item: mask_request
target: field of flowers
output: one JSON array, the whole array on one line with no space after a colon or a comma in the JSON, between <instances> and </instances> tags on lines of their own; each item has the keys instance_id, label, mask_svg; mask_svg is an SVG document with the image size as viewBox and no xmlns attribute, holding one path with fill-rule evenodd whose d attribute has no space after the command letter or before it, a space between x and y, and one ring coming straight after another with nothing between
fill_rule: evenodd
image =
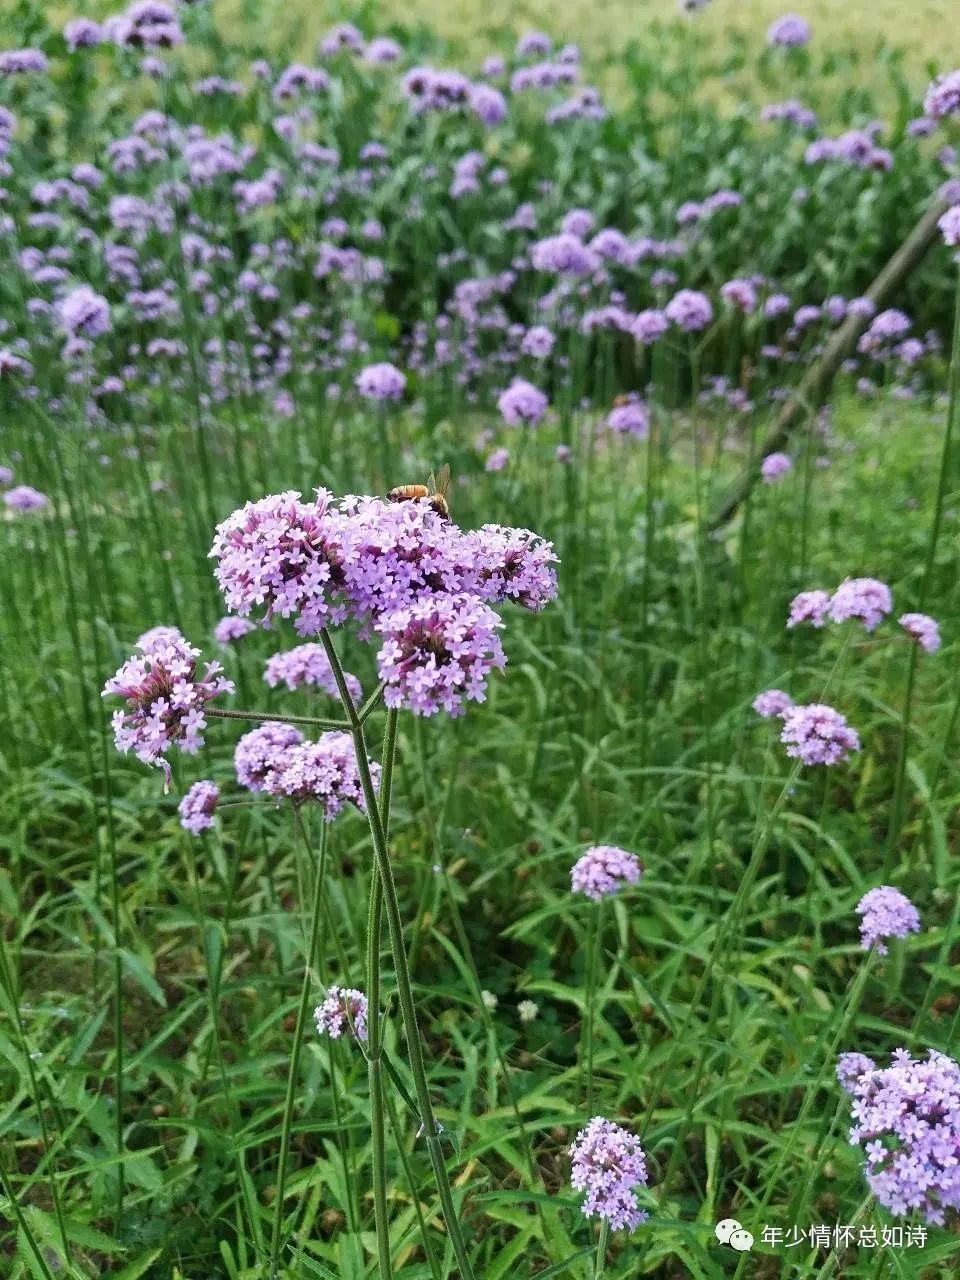
<instances>
[{"instance_id":1,"label":"field of flowers","mask_svg":"<svg viewBox=\"0 0 960 1280\"><path fill-rule=\"evenodd\" d=\"M729 31L704 1L604 40L574 5L586 48L510 21L499 6L457 40L455 13L360 4L302 49L286 37L298 8L143 0L89 17L25 0L7 6L0 57L0 699L0 1274L6 1280L549 1280L952 1277L960 1273L960 874L957 857L960 474L960 70L926 15L869 43L822 34L816 19L744 4Z\"/></svg>"}]
</instances>

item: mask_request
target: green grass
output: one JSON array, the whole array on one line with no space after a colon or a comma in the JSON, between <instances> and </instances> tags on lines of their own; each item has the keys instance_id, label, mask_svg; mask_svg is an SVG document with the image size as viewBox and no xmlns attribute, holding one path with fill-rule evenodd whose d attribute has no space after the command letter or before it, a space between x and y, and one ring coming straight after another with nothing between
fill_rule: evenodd
<instances>
[{"instance_id":1,"label":"green grass","mask_svg":"<svg viewBox=\"0 0 960 1280\"><path fill-rule=\"evenodd\" d=\"M657 1228L613 1248L612 1276L657 1272L669 1257L695 1275L722 1275L711 1224L733 1214L760 1235L759 1200L770 1224L845 1221L861 1198L859 1169L845 1139L846 1109L825 1054L861 965L853 906L882 865L908 655L902 640L853 638L830 692L865 740L851 766L803 774L775 821L735 932L704 970L786 771L769 731L748 709L756 691L775 683L808 700L818 694L842 643L830 634L784 632L785 603L796 590L867 571L891 581L902 609L916 590L944 416L917 405L841 402L827 471L817 473L809 498L807 568L798 564L801 477L755 493L749 517L709 549L699 606L686 425L675 421L650 596L650 633L641 632L643 447L616 449L598 460L569 525L566 485L584 480L546 462L553 440L543 434L520 477L461 474L454 510L466 526L491 518L530 522L563 544L560 603L540 618L511 615L505 637L511 664L486 703L455 724L401 722L393 849L436 1098L453 1168L465 1170L467 1231L487 1222L476 1252L481 1275L528 1274L590 1242L567 1185L563 1149L583 1119L579 1051L590 908L568 896L568 868L587 842L615 842L641 853L647 875L606 912L594 1038L597 1107L646 1129ZM49 1180L55 1175L76 1255L90 1266L139 1259L148 1275L205 1275L219 1253L224 1275L255 1275L238 1169L242 1167L265 1232L311 878L286 816L263 806L224 810L216 837L190 842L152 773L100 750L82 731L84 713L100 722L94 692L143 626L175 616L201 640L217 610L209 566L189 542L181 474L164 467L176 614L164 605L167 580L126 462L115 453L103 502L58 543L49 521L7 523L6 593L20 617L6 641L5 856L0 885L24 1040L8 1021L0 1036L9 1084L7 1166L16 1151L18 1192L31 1231L55 1250ZM919 667L903 836L896 849L895 880L919 905L925 929L874 972L840 1048L950 1047L956 1022L953 974L957 881L946 820L959 790L952 743L956 605L951 507L934 592L948 645ZM307 1038L295 1122L287 1220L303 1253L290 1275L365 1275L356 1186L370 1176L362 1061L354 1049ZM370 856L363 822L348 816L330 831L329 915L315 980L360 983ZM125 1209L112 1223L117 1177L109 991L114 940L107 902L111 842L116 846L123 978ZM294 455L293 428L277 427L263 477L255 450L245 458L260 492L325 476L333 459ZM251 636L232 659L245 705L308 712L309 702L258 690L260 661L283 637ZM203 758L175 764L174 798L197 775L229 785L228 726L214 723ZM389 1192L398 1262L419 1257L406 1173L391 1157ZM930 1249L900 1256L903 1275L950 1275L951 1236L934 1230ZM240 500L225 441L212 440L217 513ZM434 1212L423 1152L405 1124L403 1140L425 1214ZM402 1064L395 1005L388 1000L387 1052ZM335 468L338 488L362 488L367 472ZM522 997L539 1003L539 1018L523 1026L515 1011ZM33 1096L55 1137L45 1156ZM477 986L499 996L496 1012L482 1013ZM369 682L363 656L347 648L347 666ZM91 464L67 441L69 474ZM216 1021L209 983L222 964ZM841 1273L870 1276L871 1261Z\"/></svg>"}]
</instances>

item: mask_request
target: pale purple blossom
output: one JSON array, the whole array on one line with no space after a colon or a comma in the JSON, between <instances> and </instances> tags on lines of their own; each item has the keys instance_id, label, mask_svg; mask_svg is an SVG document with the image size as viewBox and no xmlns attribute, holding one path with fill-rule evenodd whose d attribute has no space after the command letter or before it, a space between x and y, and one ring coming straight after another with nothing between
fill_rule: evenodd
<instances>
[{"instance_id":1,"label":"pale purple blossom","mask_svg":"<svg viewBox=\"0 0 960 1280\"><path fill-rule=\"evenodd\" d=\"M217 643L223 646L236 642L257 629L255 624L248 619L229 615L222 618L214 627L213 638Z\"/></svg>"},{"instance_id":2,"label":"pale purple blossom","mask_svg":"<svg viewBox=\"0 0 960 1280\"><path fill-rule=\"evenodd\" d=\"M816 628L824 627L832 599L827 591L820 590L800 592L791 602L787 625L790 629L804 623L809 623Z\"/></svg>"},{"instance_id":3,"label":"pale purple blossom","mask_svg":"<svg viewBox=\"0 0 960 1280\"><path fill-rule=\"evenodd\" d=\"M809 43L811 36L811 29L809 23L799 15L789 13L774 21L767 30L767 40L769 45L784 47L802 47Z\"/></svg>"},{"instance_id":4,"label":"pale purple blossom","mask_svg":"<svg viewBox=\"0 0 960 1280\"><path fill-rule=\"evenodd\" d=\"M761 465L761 473L764 483L771 484L775 482L792 469L793 462L789 455L783 452L774 452L764 458Z\"/></svg>"},{"instance_id":5,"label":"pale purple blossom","mask_svg":"<svg viewBox=\"0 0 960 1280\"><path fill-rule=\"evenodd\" d=\"M917 643L925 652L930 653L936 652L941 647L941 638L937 621L928 615L914 612L903 614L898 620L899 624Z\"/></svg>"},{"instance_id":6,"label":"pale purple blossom","mask_svg":"<svg viewBox=\"0 0 960 1280\"><path fill-rule=\"evenodd\" d=\"M571 886L573 892L583 894L594 901L600 901L603 897L615 894L626 884L637 884L644 868L636 855L614 846L599 845L590 847L571 867Z\"/></svg>"},{"instance_id":7,"label":"pale purple blossom","mask_svg":"<svg viewBox=\"0 0 960 1280\"><path fill-rule=\"evenodd\" d=\"M291 745L276 755L264 778L262 790L276 799L289 799L296 805L315 803L321 807L325 821L332 822L347 804L352 804L361 810L365 810L365 801L352 734L346 732L330 731L321 734L317 741L305 741ZM369 760L368 765L375 790L379 786L380 766Z\"/></svg>"},{"instance_id":8,"label":"pale purple blossom","mask_svg":"<svg viewBox=\"0 0 960 1280\"><path fill-rule=\"evenodd\" d=\"M546 413L549 403L545 394L525 379L515 378L509 387L502 392L498 398L497 405L506 423L511 426L527 425L533 427L537 426Z\"/></svg>"},{"instance_id":9,"label":"pale purple blossom","mask_svg":"<svg viewBox=\"0 0 960 1280\"><path fill-rule=\"evenodd\" d=\"M192 785L179 803L180 824L184 829L195 836L214 826L214 815L219 801L220 793L218 787L211 780L200 780Z\"/></svg>"},{"instance_id":10,"label":"pale purple blossom","mask_svg":"<svg viewBox=\"0 0 960 1280\"><path fill-rule=\"evenodd\" d=\"M344 988L334 985L327 989L323 1003L316 1008L314 1013L318 1034L327 1035L332 1039L340 1039L346 1030L356 1038L366 1041L368 1037L367 1025L368 1003L366 996L357 989Z\"/></svg>"},{"instance_id":11,"label":"pale purple blossom","mask_svg":"<svg viewBox=\"0 0 960 1280\"><path fill-rule=\"evenodd\" d=\"M793 701L787 693L777 689L769 689L759 694L753 701L752 706L754 711L763 718L783 718L794 705Z\"/></svg>"},{"instance_id":12,"label":"pale purple blossom","mask_svg":"<svg viewBox=\"0 0 960 1280\"><path fill-rule=\"evenodd\" d=\"M846 579L836 590L831 597L828 616L831 621L838 623L853 619L861 621L868 632L872 632L881 621L893 610L892 594L886 584L871 578Z\"/></svg>"},{"instance_id":13,"label":"pale purple blossom","mask_svg":"<svg viewBox=\"0 0 960 1280\"><path fill-rule=\"evenodd\" d=\"M293 725L277 722L267 722L243 735L236 744L234 755L235 772L240 785L253 792L262 792L265 788L267 779L273 771L279 767L283 759L290 750L303 742L303 734Z\"/></svg>"},{"instance_id":14,"label":"pale purple blossom","mask_svg":"<svg viewBox=\"0 0 960 1280\"><path fill-rule=\"evenodd\" d=\"M276 653L267 660L264 672L264 681L272 688L284 683L289 691L306 686L319 687L332 696L339 697L339 692L332 666L323 645L315 643L307 643L288 650ZM344 673L351 699L357 705L362 699L362 689L356 677L349 673Z\"/></svg>"},{"instance_id":15,"label":"pale purple blossom","mask_svg":"<svg viewBox=\"0 0 960 1280\"><path fill-rule=\"evenodd\" d=\"M403 395L406 385L406 379L403 373L389 362L382 362L365 367L356 377L355 384L360 395L366 399L378 401L398 401Z\"/></svg>"},{"instance_id":16,"label":"pale purple blossom","mask_svg":"<svg viewBox=\"0 0 960 1280\"><path fill-rule=\"evenodd\" d=\"M647 1214L639 1208L635 1194L635 1188L647 1185L648 1177L644 1152L637 1137L612 1121L596 1116L578 1134L570 1149L572 1165L571 1184L574 1190L587 1192L580 1211L588 1218L596 1216L605 1219L614 1230L624 1229L633 1230L646 1220Z\"/></svg>"},{"instance_id":17,"label":"pale purple blossom","mask_svg":"<svg viewBox=\"0 0 960 1280\"><path fill-rule=\"evenodd\" d=\"M201 675L197 661L201 652L189 644L178 632L172 631L167 637L139 645L140 652L127 660L104 686L102 697L120 697L125 701L127 710L115 710L112 720L116 748L123 753L131 751L143 762L165 766L164 755L174 745L192 755L203 745L203 731L206 725L204 707L211 700L234 689L233 683L219 674L223 670L218 662L207 663Z\"/></svg>"},{"instance_id":18,"label":"pale purple blossom","mask_svg":"<svg viewBox=\"0 0 960 1280\"><path fill-rule=\"evenodd\" d=\"M807 766L820 764L831 765L844 762L850 754L860 749L860 741L856 731L851 728L842 714L826 704L793 705L782 716L783 723L779 740L785 745L787 757L798 759Z\"/></svg>"},{"instance_id":19,"label":"pale purple blossom","mask_svg":"<svg viewBox=\"0 0 960 1280\"><path fill-rule=\"evenodd\" d=\"M938 77L929 87L924 102L924 114L935 120L940 120L960 112L960 68Z\"/></svg>"},{"instance_id":20,"label":"pale purple blossom","mask_svg":"<svg viewBox=\"0 0 960 1280\"><path fill-rule=\"evenodd\" d=\"M384 700L388 707L408 709L419 715L430 716L442 710L453 716L464 713L466 700L485 701L487 679L492 670L504 668L506 661L497 631L503 625L493 609L475 597L443 595L416 601L377 620L377 630L383 642L377 656L379 677L385 684Z\"/></svg>"},{"instance_id":21,"label":"pale purple blossom","mask_svg":"<svg viewBox=\"0 0 960 1280\"><path fill-rule=\"evenodd\" d=\"M853 1078L853 1063L849 1064L847 1088L853 1098L850 1142L862 1148L866 1156L864 1172L868 1185L881 1204L900 1218L918 1210L929 1224L943 1226L946 1210L960 1207L960 1067L955 1060L936 1050L928 1050L927 1060L914 1060L906 1049L896 1049L889 1068L869 1067Z\"/></svg>"},{"instance_id":22,"label":"pale purple blossom","mask_svg":"<svg viewBox=\"0 0 960 1280\"><path fill-rule=\"evenodd\" d=\"M3 501L8 510L24 513L41 510L50 506L50 501L48 497L31 486L21 485L8 489L3 495Z\"/></svg>"},{"instance_id":23,"label":"pale purple blossom","mask_svg":"<svg viewBox=\"0 0 960 1280\"><path fill-rule=\"evenodd\" d=\"M860 927L862 948L867 950L874 944L879 955L887 955L887 949L882 940L890 938L903 938L912 932L920 932L920 919L916 908L902 892L890 886L881 886L866 892L857 905L856 911L862 918Z\"/></svg>"},{"instance_id":24,"label":"pale purple blossom","mask_svg":"<svg viewBox=\"0 0 960 1280\"><path fill-rule=\"evenodd\" d=\"M708 298L701 292L683 289L673 296L664 309L667 319L685 332L694 332L707 328L713 317L713 311Z\"/></svg>"}]
</instances>

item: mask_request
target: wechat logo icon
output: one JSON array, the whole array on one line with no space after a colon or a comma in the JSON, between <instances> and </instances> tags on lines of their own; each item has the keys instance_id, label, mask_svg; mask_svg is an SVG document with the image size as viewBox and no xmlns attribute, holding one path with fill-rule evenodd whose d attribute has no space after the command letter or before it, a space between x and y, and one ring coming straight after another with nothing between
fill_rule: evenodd
<instances>
[{"instance_id":1,"label":"wechat logo icon","mask_svg":"<svg viewBox=\"0 0 960 1280\"><path fill-rule=\"evenodd\" d=\"M745 1230L737 1220L730 1218L719 1221L715 1228L715 1234L718 1241L722 1244L726 1245L739 1252L746 1252L750 1250L754 1242L754 1237L749 1231Z\"/></svg>"}]
</instances>

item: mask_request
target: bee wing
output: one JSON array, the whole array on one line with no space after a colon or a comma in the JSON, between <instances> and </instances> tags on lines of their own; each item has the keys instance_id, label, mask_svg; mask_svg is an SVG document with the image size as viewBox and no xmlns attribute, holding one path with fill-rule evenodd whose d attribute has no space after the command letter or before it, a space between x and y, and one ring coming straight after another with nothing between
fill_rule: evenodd
<instances>
[{"instance_id":1,"label":"bee wing","mask_svg":"<svg viewBox=\"0 0 960 1280\"><path fill-rule=\"evenodd\" d=\"M439 481L435 483L434 492L440 493L441 498L445 496L450 485L451 475L449 464L444 463L440 470L439 477Z\"/></svg>"}]
</instances>

